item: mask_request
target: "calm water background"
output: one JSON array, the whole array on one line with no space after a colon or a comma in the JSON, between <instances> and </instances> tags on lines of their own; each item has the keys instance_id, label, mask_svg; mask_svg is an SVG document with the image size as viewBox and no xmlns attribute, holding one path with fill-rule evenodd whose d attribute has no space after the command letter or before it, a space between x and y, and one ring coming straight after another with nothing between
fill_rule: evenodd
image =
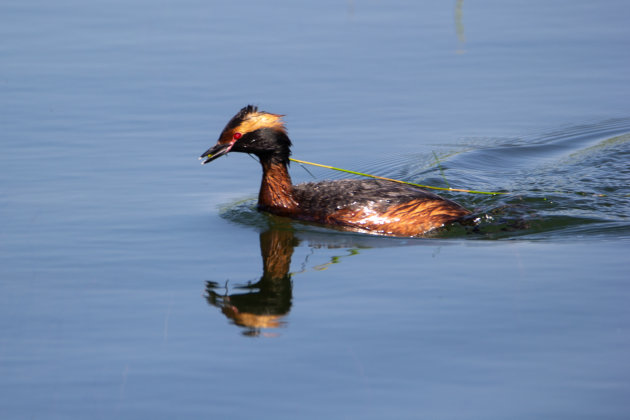
<instances>
[{"instance_id":1,"label":"calm water background","mask_svg":"<svg viewBox=\"0 0 630 420\"><path fill-rule=\"evenodd\" d=\"M310 2L100 1L2 1L0 8L0 418L345 418L626 419L630 414L630 168L630 7L626 1L428 2L326 1ZM227 120L248 102L286 116L296 157L423 183L513 192L503 197L448 195L475 210L481 221L476 229L455 228L430 239L404 240L346 233L272 218L253 211L260 175L259 165L244 155L231 155L201 168L196 157L214 142ZM240 295L259 314L268 312L266 328L237 319L233 312ZM260 252L290 263L290 270L264 271ZM296 182L313 178L296 164L291 169ZM269 244L283 243L277 254L266 254ZM341 175L311 170L317 179Z\"/></svg>"}]
</instances>

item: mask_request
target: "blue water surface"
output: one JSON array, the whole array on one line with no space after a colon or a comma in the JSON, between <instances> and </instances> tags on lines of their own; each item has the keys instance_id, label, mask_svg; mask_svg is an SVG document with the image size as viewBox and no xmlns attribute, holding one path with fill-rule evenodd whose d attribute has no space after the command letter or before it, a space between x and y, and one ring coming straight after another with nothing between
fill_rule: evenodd
<instances>
[{"instance_id":1,"label":"blue water surface","mask_svg":"<svg viewBox=\"0 0 630 420\"><path fill-rule=\"evenodd\" d=\"M198 418L529 419L628 418L630 387L630 164L630 6L625 1L433 2L320 1L316 2L92 1L32 1L4 1L0 5L0 326L0 411L1 419ZM422 184L510 193L492 196L448 192L444 195L474 210L476 225L450 227L428 238L387 238L292 222L255 211L261 168L250 156L233 153L202 167L196 158L212 144L233 114L248 103L285 115L295 157ZM350 176L293 164L290 169L295 182Z\"/></svg>"}]
</instances>

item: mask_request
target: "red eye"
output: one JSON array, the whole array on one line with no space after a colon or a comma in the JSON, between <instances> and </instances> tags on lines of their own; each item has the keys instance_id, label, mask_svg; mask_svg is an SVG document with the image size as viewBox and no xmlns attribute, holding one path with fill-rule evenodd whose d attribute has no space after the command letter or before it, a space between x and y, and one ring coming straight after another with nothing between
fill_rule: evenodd
<instances>
[{"instance_id":1,"label":"red eye","mask_svg":"<svg viewBox=\"0 0 630 420\"><path fill-rule=\"evenodd\" d=\"M241 138L242 136L242 134L238 132L236 133L234 133L233 138L233 139L237 140Z\"/></svg>"}]
</instances>

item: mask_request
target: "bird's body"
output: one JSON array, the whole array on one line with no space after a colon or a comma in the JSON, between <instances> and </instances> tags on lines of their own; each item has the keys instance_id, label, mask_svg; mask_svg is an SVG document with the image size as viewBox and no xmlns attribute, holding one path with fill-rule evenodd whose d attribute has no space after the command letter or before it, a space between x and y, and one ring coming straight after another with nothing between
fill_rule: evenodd
<instances>
[{"instance_id":1,"label":"bird's body","mask_svg":"<svg viewBox=\"0 0 630 420\"><path fill-rule=\"evenodd\" d=\"M258 111L253 105L242 109L228 124L223 131L217 144L202 154L204 164L232 150L258 155L263 169L263 174L258 204L260 210L281 216L328 225L340 226L352 230L395 236L421 236L471 213L457 203L416 187L380 180L342 180L315 182L293 185L288 170L291 143L279 115Z\"/></svg>"}]
</instances>

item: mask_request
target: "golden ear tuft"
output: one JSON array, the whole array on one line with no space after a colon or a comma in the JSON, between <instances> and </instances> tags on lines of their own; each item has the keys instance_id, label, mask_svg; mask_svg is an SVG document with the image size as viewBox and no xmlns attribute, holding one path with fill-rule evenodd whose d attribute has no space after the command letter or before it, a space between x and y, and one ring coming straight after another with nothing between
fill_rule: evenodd
<instances>
[{"instance_id":1,"label":"golden ear tuft","mask_svg":"<svg viewBox=\"0 0 630 420\"><path fill-rule=\"evenodd\" d=\"M283 115L264 112L253 112L246 115L241 123L238 127L238 131L246 133L264 128L268 128L278 130L285 131L284 123L282 119Z\"/></svg>"}]
</instances>

